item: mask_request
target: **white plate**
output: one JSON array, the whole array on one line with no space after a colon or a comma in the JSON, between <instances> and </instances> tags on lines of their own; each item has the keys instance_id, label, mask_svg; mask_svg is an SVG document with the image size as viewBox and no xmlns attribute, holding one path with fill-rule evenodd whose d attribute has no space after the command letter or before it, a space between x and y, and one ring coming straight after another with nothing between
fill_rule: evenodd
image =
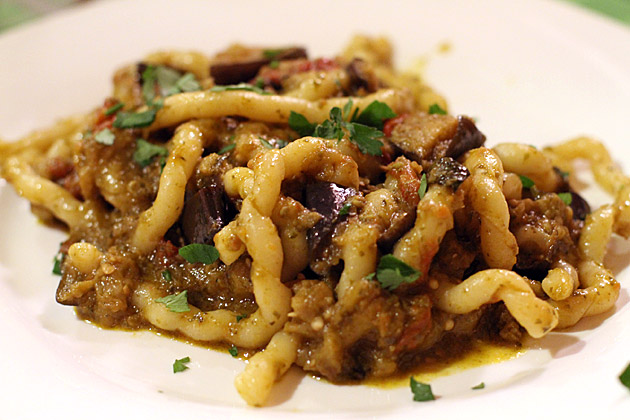
<instances>
[{"instance_id":1,"label":"white plate","mask_svg":"<svg viewBox=\"0 0 630 420\"><path fill-rule=\"evenodd\" d=\"M490 144L509 140L541 145L585 133L602 139L628 171L630 144L630 30L561 2L533 1L428 1L401 3L368 1L281 1L270 3L245 1L215 2L146 0L90 3L3 34L0 39L0 136L10 140L69 114L82 112L99 104L109 91L112 70L159 48L193 48L211 53L233 41L271 45L292 43L305 44L314 55L333 54L356 32L389 35L397 47L399 65L408 67L422 57L428 80L449 98L452 112L476 117ZM470 370L431 382L439 400L428 403L413 403L408 388L335 387L291 371L273 395L271 408L247 408L231 385L243 364L229 356L149 334L102 330L78 320L72 309L55 304L54 293L58 279L50 273L52 258L65 235L39 225L23 202L4 183L0 184L0 314L3 337L0 346L0 416L8 419L73 418L235 418L336 417L400 417L414 415L430 418L478 417L495 418L571 418L591 414L601 418L629 418L630 394L616 378L630 361L629 247L620 239L611 250L612 261L623 288L615 311L583 322L567 333L550 335L517 360ZM173 359L191 356L190 369L182 374L171 374ZM438 47L444 41L453 46L448 53L440 53ZM486 389L472 392L470 388L483 380Z\"/></svg>"}]
</instances>

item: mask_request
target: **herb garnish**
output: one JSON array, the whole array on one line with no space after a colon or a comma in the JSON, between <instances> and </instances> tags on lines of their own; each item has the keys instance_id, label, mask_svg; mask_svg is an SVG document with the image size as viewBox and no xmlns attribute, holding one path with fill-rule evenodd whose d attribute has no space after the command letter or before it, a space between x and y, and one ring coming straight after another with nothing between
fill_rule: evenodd
<instances>
[{"instance_id":1,"label":"herb garnish","mask_svg":"<svg viewBox=\"0 0 630 420\"><path fill-rule=\"evenodd\" d=\"M212 92L239 91L237 90L250 91L262 95L271 95L272 93L265 91L261 88L257 86L246 83L240 83L235 85L216 85L209 89L210 92Z\"/></svg>"},{"instance_id":2,"label":"herb garnish","mask_svg":"<svg viewBox=\"0 0 630 420\"><path fill-rule=\"evenodd\" d=\"M263 51L263 56L268 59L272 59L276 57L278 55L287 50L285 49L266 49L264 50Z\"/></svg>"},{"instance_id":3,"label":"herb garnish","mask_svg":"<svg viewBox=\"0 0 630 420\"><path fill-rule=\"evenodd\" d=\"M250 315L246 314L241 314L236 316L236 321L239 322L244 319L248 317Z\"/></svg>"},{"instance_id":4,"label":"herb garnish","mask_svg":"<svg viewBox=\"0 0 630 420\"><path fill-rule=\"evenodd\" d=\"M95 132L94 139L95 141L101 144L109 146L113 145L115 140L115 136L111 131L110 129L106 128L96 133Z\"/></svg>"},{"instance_id":5,"label":"herb garnish","mask_svg":"<svg viewBox=\"0 0 630 420\"><path fill-rule=\"evenodd\" d=\"M273 147L268 141L261 137L258 138L264 147L268 149L274 149L274 145Z\"/></svg>"},{"instance_id":6,"label":"herb garnish","mask_svg":"<svg viewBox=\"0 0 630 420\"><path fill-rule=\"evenodd\" d=\"M172 276L169 270L168 269L161 271L161 275L164 280L170 282L172 281Z\"/></svg>"},{"instance_id":7,"label":"herb garnish","mask_svg":"<svg viewBox=\"0 0 630 420\"><path fill-rule=\"evenodd\" d=\"M237 357L238 355L238 348L234 345L232 345L228 350L229 354L233 357Z\"/></svg>"},{"instance_id":8,"label":"herb garnish","mask_svg":"<svg viewBox=\"0 0 630 420\"><path fill-rule=\"evenodd\" d=\"M376 273L372 273L368 278L376 277L382 288L389 290L394 290L404 283L413 283L421 276L421 272L410 266L397 258L391 254L382 256L377 268Z\"/></svg>"},{"instance_id":9,"label":"herb garnish","mask_svg":"<svg viewBox=\"0 0 630 420\"><path fill-rule=\"evenodd\" d=\"M170 295L154 300L157 302L165 304L167 308L172 312L181 313L191 311L187 301L187 291L185 290L177 294Z\"/></svg>"},{"instance_id":10,"label":"herb garnish","mask_svg":"<svg viewBox=\"0 0 630 420\"><path fill-rule=\"evenodd\" d=\"M117 128L140 128L149 126L154 121L157 112L157 108L150 108L145 111L141 112L119 112L116 117L115 121L113 122L113 126Z\"/></svg>"},{"instance_id":11,"label":"herb garnish","mask_svg":"<svg viewBox=\"0 0 630 420\"><path fill-rule=\"evenodd\" d=\"M184 364L191 362L190 361L190 357L185 357L181 359L176 359L174 363L173 364L173 373L183 372L184 371L190 368Z\"/></svg>"},{"instance_id":12,"label":"herb garnish","mask_svg":"<svg viewBox=\"0 0 630 420\"><path fill-rule=\"evenodd\" d=\"M379 156L382 154L381 148L384 144L377 139L384 137L384 133L380 130L383 126L383 120L397 116L388 105L382 102L375 101L370 104L359 114L357 108L352 116L348 116L353 105L350 99L343 108L333 107L329 113L329 118L320 124L310 123L307 118L298 113L291 111L289 118L289 126L301 136L314 136L329 139L336 139L340 141L347 134L350 141L356 144L362 153Z\"/></svg>"},{"instance_id":13,"label":"herb garnish","mask_svg":"<svg viewBox=\"0 0 630 420\"><path fill-rule=\"evenodd\" d=\"M104 113L104 115L109 116L113 115L114 114L118 111L124 107L124 104L119 102L119 103L116 104L108 108Z\"/></svg>"},{"instance_id":14,"label":"herb garnish","mask_svg":"<svg viewBox=\"0 0 630 420\"><path fill-rule=\"evenodd\" d=\"M63 261L65 255L60 252L55 255L55 256L53 260L53 266L52 273L56 275L62 275L61 269L61 265Z\"/></svg>"},{"instance_id":15,"label":"herb garnish","mask_svg":"<svg viewBox=\"0 0 630 420\"><path fill-rule=\"evenodd\" d=\"M473 390L478 390L483 389L485 388L485 384L486 383L482 382L477 385L471 388Z\"/></svg>"},{"instance_id":16,"label":"herb garnish","mask_svg":"<svg viewBox=\"0 0 630 420\"><path fill-rule=\"evenodd\" d=\"M341 208L338 214L339 216L343 216L349 214L349 211L351 207L351 203L350 202L346 202Z\"/></svg>"},{"instance_id":17,"label":"herb garnish","mask_svg":"<svg viewBox=\"0 0 630 420\"><path fill-rule=\"evenodd\" d=\"M431 385L416 381L413 377L410 377L410 387L414 397L413 398L414 401L422 402L436 400L432 392Z\"/></svg>"},{"instance_id":18,"label":"herb garnish","mask_svg":"<svg viewBox=\"0 0 630 420\"><path fill-rule=\"evenodd\" d=\"M133 160L141 166L145 167L151 163L155 157L160 156L168 156L168 150L166 147L155 145L143 139L136 139L136 149L133 155Z\"/></svg>"},{"instance_id":19,"label":"herb garnish","mask_svg":"<svg viewBox=\"0 0 630 420\"><path fill-rule=\"evenodd\" d=\"M431 105L428 110L429 114L434 114L445 115L448 113L443 109L441 108L439 104L435 103Z\"/></svg>"},{"instance_id":20,"label":"herb garnish","mask_svg":"<svg viewBox=\"0 0 630 420\"><path fill-rule=\"evenodd\" d=\"M178 251L179 255L187 261L191 263L196 263L200 262L206 264L211 264L215 262L219 257L219 252L215 247L210 245L197 243L193 243L182 247Z\"/></svg>"},{"instance_id":21,"label":"herb garnish","mask_svg":"<svg viewBox=\"0 0 630 420\"><path fill-rule=\"evenodd\" d=\"M630 389L630 363L619 377L619 379L623 385Z\"/></svg>"},{"instance_id":22,"label":"herb garnish","mask_svg":"<svg viewBox=\"0 0 630 420\"><path fill-rule=\"evenodd\" d=\"M218 154L224 154L232 150L236 147L236 145L235 143L231 143L221 148L218 152Z\"/></svg>"},{"instance_id":23,"label":"herb garnish","mask_svg":"<svg viewBox=\"0 0 630 420\"><path fill-rule=\"evenodd\" d=\"M564 205L570 206L572 202L572 194L569 192L559 192L561 193L557 193L558 197L566 204Z\"/></svg>"},{"instance_id":24,"label":"herb garnish","mask_svg":"<svg viewBox=\"0 0 630 420\"><path fill-rule=\"evenodd\" d=\"M529 178L529 177L522 175L518 175L524 188L530 188L534 186L535 185L534 181Z\"/></svg>"},{"instance_id":25,"label":"herb garnish","mask_svg":"<svg viewBox=\"0 0 630 420\"><path fill-rule=\"evenodd\" d=\"M420 181L420 185L418 191L419 198L422 199L425 195L428 187L428 183L426 173L423 173Z\"/></svg>"}]
</instances>

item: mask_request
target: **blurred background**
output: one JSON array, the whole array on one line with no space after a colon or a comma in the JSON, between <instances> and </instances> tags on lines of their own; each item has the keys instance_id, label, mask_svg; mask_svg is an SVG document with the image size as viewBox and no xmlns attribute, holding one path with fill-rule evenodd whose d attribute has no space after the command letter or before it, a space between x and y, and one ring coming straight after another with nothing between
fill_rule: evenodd
<instances>
[{"instance_id":1,"label":"blurred background","mask_svg":"<svg viewBox=\"0 0 630 420\"><path fill-rule=\"evenodd\" d=\"M85 3L89 1L108 1L106 0L0 0L0 32L5 31L10 28L42 17L68 7L80 7L80 3ZM575 3L616 20L624 23L630 25L630 0L556 0Z\"/></svg>"}]
</instances>

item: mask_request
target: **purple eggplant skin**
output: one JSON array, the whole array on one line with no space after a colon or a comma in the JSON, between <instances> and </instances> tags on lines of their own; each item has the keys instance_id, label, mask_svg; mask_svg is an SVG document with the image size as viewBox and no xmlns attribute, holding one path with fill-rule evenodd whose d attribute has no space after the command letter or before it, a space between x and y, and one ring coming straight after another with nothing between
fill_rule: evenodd
<instances>
[{"instance_id":1,"label":"purple eggplant skin","mask_svg":"<svg viewBox=\"0 0 630 420\"><path fill-rule=\"evenodd\" d=\"M457 129L455 134L451 140L445 155L448 157L457 158L468 151L482 146L486 139L484 134L480 131L478 129L473 121L467 117L461 115L457 117L458 121Z\"/></svg>"},{"instance_id":2,"label":"purple eggplant skin","mask_svg":"<svg viewBox=\"0 0 630 420\"><path fill-rule=\"evenodd\" d=\"M188 243L192 243L213 244L213 237L221 228L227 224L228 207L223 198L223 189L216 186L209 186L201 188L191 198L186 201L180 222L183 234Z\"/></svg>"},{"instance_id":3,"label":"purple eggplant skin","mask_svg":"<svg viewBox=\"0 0 630 420\"><path fill-rule=\"evenodd\" d=\"M305 204L307 208L318 213L323 216L319 222L308 231L307 236L310 248L314 250L327 242L334 230L335 225L342 218L339 214L344 205L350 197L357 195L358 192L354 189L340 186L334 183L319 181L307 183L305 190Z\"/></svg>"},{"instance_id":4,"label":"purple eggplant skin","mask_svg":"<svg viewBox=\"0 0 630 420\"><path fill-rule=\"evenodd\" d=\"M247 59L241 61L219 62L212 64L210 68L210 73L217 85L228 85L251 81L263 66L268 64L273 61L278 61L302 58L307 58L307 54L305 49L300 47L287 47L289 48L279 49L278 53L271 57L265 56L262 49L260 57Z\"/></svg>"}]
</instances>

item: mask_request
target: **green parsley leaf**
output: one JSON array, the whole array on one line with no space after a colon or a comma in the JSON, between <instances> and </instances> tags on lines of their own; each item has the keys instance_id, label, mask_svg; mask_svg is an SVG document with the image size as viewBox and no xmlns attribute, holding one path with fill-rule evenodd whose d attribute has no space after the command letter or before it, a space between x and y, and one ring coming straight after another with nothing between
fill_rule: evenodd
<instances>
[{"instance_id":1,"label":"green parsley leaf","mask_svg":"<svg viewBox=\"0 0 630 420\"><path fill-rule=\"evenodd\" d=\"M279 67L280 62L276 60L274 60L270 62L269 65L270 68L275 69Z\"/></svg>"},{"instance_id":2,"label":"green parsley leaf","mask_svg":"<svg viewBox=\"0 0 630 420\"><path fill-rule=\"evenodd\" d=\"M154 157L159 156L168 156L168 150L166 147L155 145L144 140L139 138L136 142L136 149L133 155L133 160L141 166L145 167L151 163Z\"/></svg>"},{"instance_id":3,"label":"green parsley leaf","mask_svg":"<svg viewBox=\"0 0 630 420\"><path fill-rule=\"evenodd\" d=\"M221 148L218 152L218 154L224 154L232 150L236 147L236 145L235 143L231 143Z\"/></svg>"},{"instance_id":4,"label":"green parsley leaf","mask_svg":"<svg viewBox=\"0 0 630 420\"><path fill-rule=\"evenodd\" d=\"M420 181L420 185L418 190L418 194L421 200L423 198L426 193L428 186L427 178L426 173L423 173Z\"/></svg>"},{"instance_id":5,"label":"green parsley leaf","mask_svg":"<svg viewBox=\"0 0 630 420\"><path fill-rule=\"evenodd\" d=\"M232 345L228 350L228 351L232 357L237 357L238 355L238 348L234 345Z\"/></svg>"},{"instance_id":6,"label":"green parsley leaf","mask_svg":"<svg viewBox=\"0 0 630 420\"><path fill-rule=\"evenodd\" d=\"M436 103L433 103L429 108L429 114L434 114L445 115L448 113L443 109Z\"/></svg>"},{"instance_id":7,"label":"green parsley leaf","mask_svg":"<svg viewBox=\"0 0 630 420\"><path fill-rule=\"evenodd\" d=\"M188 92L200 90L201 86L192 73L185 73L181 78L176 81L176 87L182 92Z\"/></svg>"},{"instance_id":8,"label":"green parsley leaf","mask_svg":"<svg viewBox=\"0 0 630 420\"><path fill-rule=\"evenodd\" d=\"M216 85L209 89L210 92L215 92L236 91L240 90L249 91L263 95L271 95L271 93L265 91L261 88L257 86L246 83L240 83L235 85Z\"/></svg>"},{"instance_id":9,"label":"green parsley leaf","mask_svg":"<svg viewBox=\"0 0 630 420\"><path fill-rule=\"evenodd\" d=\"M376 277L383 288L392 291L404 283L413 283L420 277L421 273L419 271L400 260L391 254L387 254L382 257L381 258L376 271Z\"/></svg>"},{"instance_id":10,"label":"green parsley leaf","mask_svg":"<svg viewBox=\"0 0 630 420\"><path fill-rule=\"evenodd\" d=\"M219 252L215 247L210 245L197 243L193 243L182 247L179 250L179 255L187 261L191 263L196 263L200 262L206 264L211 264L215 262L219 257Z\"/></svg>"},{"instance_id":11,"label":"green parsley leaf","mask_svg":"<svg viewBox=\"0 0 630 420\"><path fill-rule=\"evenodd\" d=\"M236 321L239 322L244 319L248 317L250 315L246 314L240 314L242 315L237 315L236 317Z\"/></svg>"},{"instance_id":12,"label":"green parsley leaf","mask_svg":"<svg viewBox=\"0 0 630 420\"><path fill-rule=\"evenodd\" d=\"M142 112L119 112L116 117L113 126L117 128L140 128L148 126L155 120L157 109L151 108L147 110Z\"/></svg>"},{"instance_id":13,"label":"green parsley leaf","mask_svg":"<svg viewBox=\"0 0 630 420\"><path fill-rule=\"evenodd\" d=\"M569 192L560 192L562 193L557 193L558 197L568 206L570 206L572 202L572 194Z\"/></svg>"},{"instance_id":14,"label":"green parsley leaf","mask_svg":"<svg viewBox=\"0 0 630 420\"><path fill-rule=\"evenodd\" d=\"M180 90L177 86L177 83L181 77L181 73L176 70L166 66L157 66L155 70L155 77L159 87L160 93L163 97L169 96L180 92Z\"/></svg>"},{"instance_id":15,"label":"green parsley leaf","mask_svg":"<svg viewBox=\"0 0 630 420\"><path fill-rule=\"evenodd\" d=\"M477 385L471 388L473 390L478 390L483 389L485 388L485 384L486 383L482 382Z\"/></svg>"},{"instance_id":16,"label":"green parsley leaf","mask_svg":"<svg viewBox=\"0 0 630 420\"><path fill-rule=\"evenodd\" d=\"M349 211L351 207L351 203L350 202L346 202L342 207L337 215L342 216L349 214Z\"/></svg>"},{"instance_id":17,"label":"green parsley leaf","mask_svg":"<svg viewBox=\"0 0 630 420\"><path fill-rule=\"evenodd\" d=\"M558 173L563 179L563 180L567 180L569 178L570 174L570 172L559 170L561 169L556 168Z\"/></svg>"},{"instance_id":18,"label":"green parsley leaf","mask_svg":"<svg viewBox=\"0 0 630 420\"><path fill-rule=\"evenodd\" d=\"M168 269L161 271L161 275L164 280L170 282L172 281L172 276L169 270Z\"/></svg>"},{"instance_id":19,"label":"green parsley leaf","mask_svg":"<svg viewBox=\"0 0 630 420\"><path fill-rule=\"evenodd\" d=\"M630 363L619 377L619 379L623 385L630 389Z\"/></svg>"},{"instance_id":20,"label":"green parsley leaf","mask_svg":"<svg viewBox=\"0 0 630 420\"><path fill-rule=\"evenodd\" d=\"M187 291L185 290L178 294L169 295L155 300L157 302L165 304L167 308L172 312L179 313L191 311L187 301Z\"/></svg>"},{"instance_id":21,"label":"green parsley leaf","mask_svg":"<svg viewBox=\"0 0 630 420\"><path fill-rule=\"evenodd\" d=\"M278 55L287 50L285 49L266 49L264 50L263 51L263 56L268 59L272 59L276 57Z\"/></svg>"},{"instance_id":22,"label":"green parsley leaf","mask_svg":"<svg viewBox=\"0 0 630 420\"><path fill-rule=\"evenodd\" d=\"M386 103L375 100L371 103L354 119L351 121L356 122L382 130L384 120L396 117L397 115Z\"/></svg>"},{"instance_id":23,"label":"green parsley leaf","mask_svg":"<svg viewBox=\"0 0 630 420\"><path fill-rule=\"evenodd\" d=\"M413 400L418 402L422 402L436 400L432 392L431 385L416 381L413 377L410 377L410 387L413 394Z\"/></svg>"},{"instance_id":24,"label":"green parsley leaf","mask_svg":"<svg viewBox=\"0 0 630 420\"><path fill-rule=\"evenodd\" d=\"M123 103L118 103L108 108L104 113L104 115L109 116L114 114L125 106L124 105Z\"/></svg>"},{"instance_id":25,"label":"green parsley leaf","mask_svg":"<svg viewBox=\"0 0 630 420\"><path fill-rule=\"evenodd\" d=\"M342 115L344 119L347 119L352 108L353 103L352 99L349 99L342 111ZM359 110L357 109L359 108L355 109L355 113Z\"/></svg>"},{"instance_id":26,"label":"green parsley leaf","mask_svg":"<svg viewBox=\"0 0 630 420\"><path fill-rule=\"evenodd\" d=\"M109 146L114 144L115 136L111 131L110 129L106 128L94 134L94 140L99 143L105 145Z\"/></svg>"},{"instance_id":27,"label":"green parsley leaf","mask_svg":"<svg viewBox=\"0 0 630 420\"><path fill-rule=\"evenodd\" d=\"M142 94L144 101L148 104L152 103L152 102L155 97L156 67L151 65L148 65L141 75L142 79Z\"/></svg>"},{"instance_id":28,"label":"green parsley leaf","mask_svg":"<svg viewBox=\"0 0 630 420\"><path fill-rule=\"evenodd\" d=\"M190 368L184 364L191 362L190 361L190 357L185 357L181 359L176 359L174 363L173 364L173 373L183 372L184 371Z\"/></svg>"},{"instance_id":29,"label":"green parsley leaf","mask_svg":"<svg viewBox=\"0 0 630 420\"><path fill-rule=\"evenodd\" d=\"M377 156L381 156L382 154L381 148L384 144L377 139L384 137L383 132L375 128L357 123L352 123L353 131L350 140L356 144L362 153Z\"/></svg>"},{"instance_id":30,"label":"green parsley leaf","mask_svg":"<svg viewBox=\"0 0 630 420\"><path fill-rule=\"evenodd\" d=\"M535 185L534 181L529 178L528 177L523 175L519 175L519 177L524 188L531 188Z\"/></svg>"},{"instance_id":31,"label":"green parsley leaf","mask_svg":"<svg viewBox=\"0 0 630 420\"><path fill-rule=\"evenodd\" d=\"M274 148L268 141L261 137L259 137L260 142L262 143L265 148L270 149L274 149Z\"/></svg>"},{"instance_id":32,"label":"green parsley leaf","mask_svg":"<svg viewBox=\"0 0 630 420\"><path fill-rule=\"evenodd\" d=\"M56 275L62 275L61 269L61 265L63 261L64 257L65 256L61 252L56 254L53 260L54 265L53 266L52 273Z\"/></svg>"},{"instance_id":33,"label":"green parsley leaf","mask_svg":"<svg viewBox=\"0 0 630 420\"><path fill-rule=\"evenodd\" d=\"M308 136L312 136L314 132L316 125L311 123L301 114L291 111L290 113L289 120L288 120L290 128L297 132L301 137Z\"/></svg>"}]
</instances>

